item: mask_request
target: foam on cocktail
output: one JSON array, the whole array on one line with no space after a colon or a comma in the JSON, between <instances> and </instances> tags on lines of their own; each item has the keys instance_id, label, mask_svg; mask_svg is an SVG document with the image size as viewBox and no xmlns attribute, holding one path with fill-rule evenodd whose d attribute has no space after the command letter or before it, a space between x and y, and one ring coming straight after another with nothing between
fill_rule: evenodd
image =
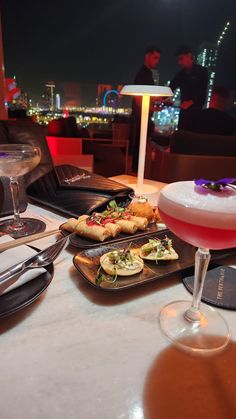
<instances>
[{"instance_id":1,"label":"foam on cocktail","mask_svg":"<svg viewBox=\"0 0 236 419\"><path fill-rule=\"evenodd\" d=\"M225 228L236 228L236 190L229 188L225 189L220 192L216 192L195 185L193 181L187 181L183 182L177 182L166 186L161 192L160 202L162 211L181 220L191 222L198 225L202 225L210 227Z\"/></svg>"},{"instance_id":2,"label":"foam on cocktail","mask_svg":"<svg viewBox=\"0 0 236 419\"><path fill-rule=\"evenodd\" d=\"M186 241L197 246L202 246L217 249L236 246L236 190L229 187L217 192L201 187L195 185L193 181L171 183L161 190L159 201L159 208L163 219L171 230Z\"/></svg>"}]
</instances>

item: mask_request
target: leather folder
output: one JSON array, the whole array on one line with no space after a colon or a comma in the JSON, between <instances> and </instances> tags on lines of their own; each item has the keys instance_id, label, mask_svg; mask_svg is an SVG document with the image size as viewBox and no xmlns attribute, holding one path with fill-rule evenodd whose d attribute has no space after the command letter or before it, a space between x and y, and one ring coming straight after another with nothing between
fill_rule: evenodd
<instances>
[{"instance_id":1,"label":"leather folder","mask_svg":"<svg viewBox=\"0 0 236 419\"><path fill-rule=\"evenodd\" d=\"M110 200L115 199L118 203L131 200L130 196L133 192L133 189L99 175L94 174L70 165L63 165L56 167L48 173L31 184L27 189L27 193L32 200L61 212L72 217L77 217L82 214L89 214L95 211L101 211L106 208ZM67 182L67 179L72 179L82 175L83 173L85 177L70 183Z\"/></svg>"}]
</instances>

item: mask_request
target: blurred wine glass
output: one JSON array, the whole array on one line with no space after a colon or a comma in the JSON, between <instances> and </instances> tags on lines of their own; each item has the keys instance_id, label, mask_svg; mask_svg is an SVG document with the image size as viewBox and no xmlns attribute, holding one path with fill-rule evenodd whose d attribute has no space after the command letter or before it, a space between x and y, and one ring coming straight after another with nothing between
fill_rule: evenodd
<instances>
[{"instance_id":1,"label":"blurred wine glass","mask_svg":"<svg viewBox=\"0 0 236 419\"><path fill-rule=\"evenodd\" d=\"M32 234L38 231L38 220L30 218L26 219L21 219L19 213L19 183L18 178L33 170L39 163L41 158L41 153L40 148L32 145L24 144L0 144L0 176L9 177L10 181L10 188L12 197L14 214L14 218L5 220L0 223L0 234L8 234L15 238Z\"/></svg>"}]
</instances>

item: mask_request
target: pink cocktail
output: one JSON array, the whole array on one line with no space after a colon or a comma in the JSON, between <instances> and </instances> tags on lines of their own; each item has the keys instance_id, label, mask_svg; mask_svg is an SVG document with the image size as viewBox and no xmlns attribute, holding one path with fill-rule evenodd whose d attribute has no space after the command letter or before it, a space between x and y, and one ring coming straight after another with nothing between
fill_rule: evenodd
<instances>
[{"instance_id":1,"label":"pink cocktail","mask_svg":"<svg viewBox=\"0 0 236 419\"><path fill-rule=\"evenodd\" d=\"M201 296L206 273L210 259L209 249L223 249L236 247L236 190L229 186L224 187L219 191L215 191L195 185L193 181L184 181L170 184L161 190L158 206L161 217L171 231L186 242L198 247L195 259L195 272L193 298L191 308L188 301L177 301L167 305L160 312L160 325L167 336L179 346L186 350L205 352L220 350L229 342L229 333L227 325L219 313L207 306L200 307Z\"/></svg>"},{"instance_id":2,"label":"pink cocktail","mask_svg":"<svg viewBox=\"0 0 236 419\"><path fill-rule=\"evenodd\" d=\"M201 247L211 249L222 249L236 247L236 190L230 188L217 192L194 185L194 181L180 182L173 183L165 187L161 192L159 202L159 209L161 217L170 230L185 241L197 247Z\"/></svg>"}]
</instances>

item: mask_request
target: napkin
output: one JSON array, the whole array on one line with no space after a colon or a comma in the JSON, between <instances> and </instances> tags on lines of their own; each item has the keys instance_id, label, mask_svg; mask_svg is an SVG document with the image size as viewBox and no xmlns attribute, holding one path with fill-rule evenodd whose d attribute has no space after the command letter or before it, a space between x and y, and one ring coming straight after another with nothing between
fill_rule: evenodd
<instances>
[{"instance_id":1,"label":"napkin","mask_svg":"<svg viewBox=\"0 0 236 419\"><path fill-rule=\"evenodd\" d=\"M23 245L18 247L7 250L0 253L0 273L14 265L25 260L26 259L38 253L37 251L25 245ZM43 268L33 269L29 270L24 273L13 283L5 289L6 285L0 285L0 295L4 294L16 288L37 277L47 271ZM0 243L8 242L14 240L9 236L5 235L0 238Z\"/></svg>"}]
</instances>

